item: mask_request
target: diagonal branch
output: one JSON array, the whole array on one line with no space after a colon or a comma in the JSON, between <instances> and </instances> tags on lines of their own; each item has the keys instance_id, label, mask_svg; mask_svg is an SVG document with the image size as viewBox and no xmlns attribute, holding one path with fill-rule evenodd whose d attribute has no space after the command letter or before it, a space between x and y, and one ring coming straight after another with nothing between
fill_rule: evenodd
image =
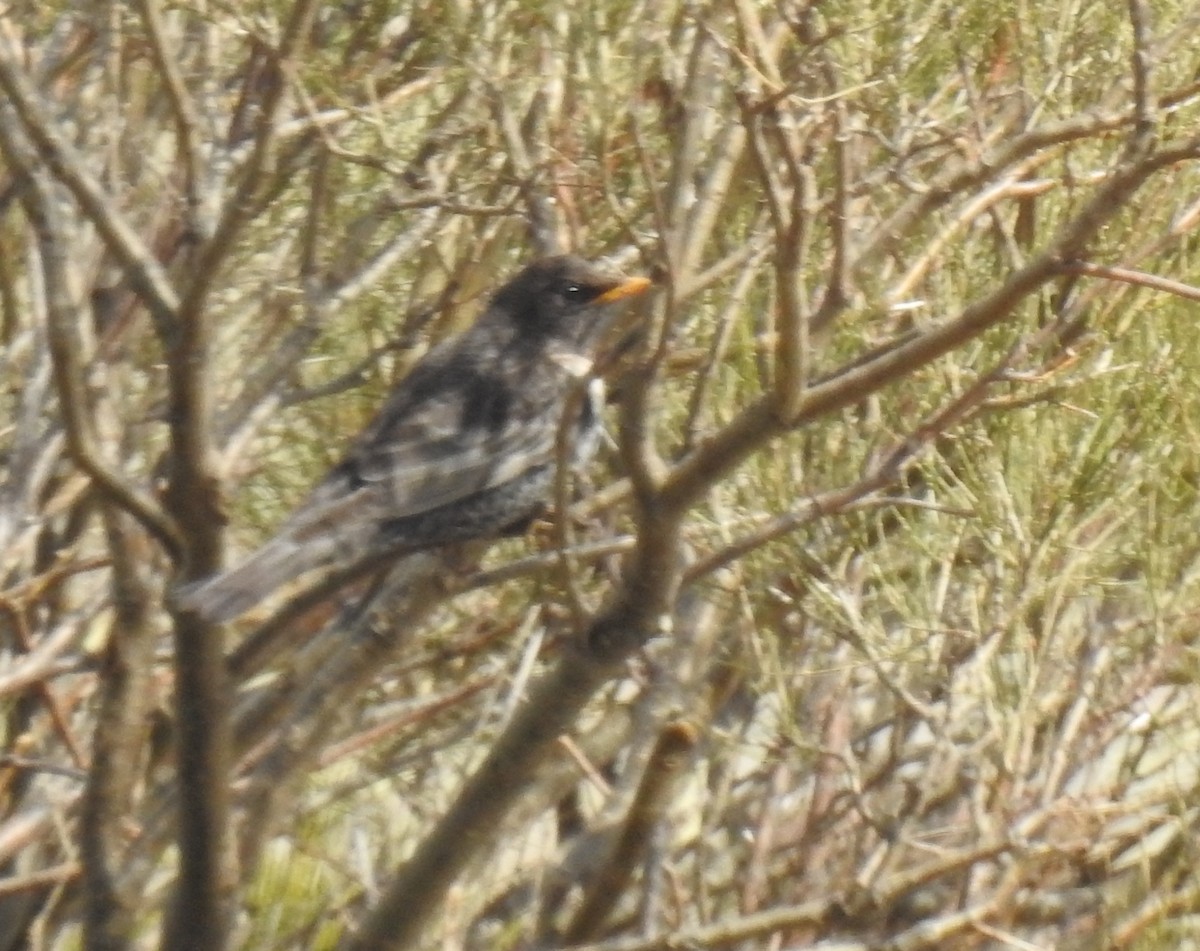
<instances>
[{"instance_id":1,"label":"diagonal branch","mask_svg":"<svg viewBox=\"0 0 1200 951\"><path fill-rule=\"evenodd\" d=\"M489 845L502 820L553 753L557 737L569 728L592 695L610 679L630 653L669 625L679 583L682 511L670 512L656 506L642 511L637 545L626 566L627 582L612 604L600 612L554 668L530 688L530 694L445 814L396 877L357 933L342 943L344 951L383 951L413 947L426 925L436 916L446 890L469 861Z\"/></svg>"},{"instance_id":2,"label":"diagonal branch","mask_svg":"<svg viewBox=\"0 0 1200 951\"><path fill-rule=\"evenodd\" d=\"M47 332L54 378L70 454L76 465L88 475L107 499L136 518L174 558L181 552L180 534L172 519L151 497L140 492L107 464L97 446L84 386L85 375L75 328L81 325L81 318L69 295L71 280L67 272L67 249L65 239L55 221L56 201L43 174L34 168L35 158L14 128L9 114L0 116L0 148L13 171L23 183L22 196L27 216L37 238L47 300Z\"/></svg>"},{"instance_id":3,"label":"diagonal branch","mask_svg":"<svg viewBox=\"0 0 1200 951\"><path fill-rule=\"evenodd\" d=\"M0 36L0 85L40 158L72 195L82 212L95 227L110 251L120 263L131 284L151 315L161 340L169 341L174 333L179 302L174 289L161 266L130 225L117 210L115 204L88 170L86 162L53 125L38 102L38 95L19 67L17 54L8 38Z\"/></svg>"},{"instance_id":4,"label":"diagonal branch","mask_svg":"<svg viewBox=\"0 0 1200 951\"><path fill-rule=\"evenodd\" d=\"M841 373L814 384L804 394L792 425L798 426L853 404L947 353L1007 318L1019 303L1051 279L1063 273L1063 263L1076 258L1107 222L1123 208L1133 193L1155 172L1181 162L1200 158L1200 137L1152 154L1115 170L1044 252L985 297L968 305L955 317ZM672 470L663 491L663 501L671 507L692 505L716 480L740 464L770 438L785 430L772 414L772 401L764 397L746 407L733 421L703 443Z\"/></svg>"}]
</instances>

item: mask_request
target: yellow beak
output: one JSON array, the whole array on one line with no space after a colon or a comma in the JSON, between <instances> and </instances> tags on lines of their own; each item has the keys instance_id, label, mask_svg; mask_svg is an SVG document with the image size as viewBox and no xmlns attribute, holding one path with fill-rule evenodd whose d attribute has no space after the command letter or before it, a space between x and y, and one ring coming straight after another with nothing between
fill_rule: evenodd
<instances>
[{"instance_id":1,"label":"yellow beak","mask_svg":"<svg viewBox=\"0 0 1200 951\"><path fill-rule=\"evenodd\" d=\"M652 283L649 279L642 277L634 277L626 280L593 299L595 304L607 304L640 294L647 290Z\"/></svg>"}]
</instances>

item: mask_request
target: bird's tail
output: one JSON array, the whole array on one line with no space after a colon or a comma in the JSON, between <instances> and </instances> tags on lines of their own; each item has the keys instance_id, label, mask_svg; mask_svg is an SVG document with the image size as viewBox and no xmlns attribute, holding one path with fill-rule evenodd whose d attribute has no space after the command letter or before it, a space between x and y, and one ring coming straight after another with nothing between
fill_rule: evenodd
<instances>
[{"instance_id":1,"label":"bird's tail","mask_svg":"<svg viewBox=\"0 0 1200 951\"><path fill-rule=\"evenodd\" d=\"M320 567L328 561L325 546L300 544L286 533L273 539L241 563L222 573L190 584L176 591L174 601L178 608L196 613L211 623L223 623L234 619L245 613L282 586L311 570Z\"/></svg>"}]
</instances>

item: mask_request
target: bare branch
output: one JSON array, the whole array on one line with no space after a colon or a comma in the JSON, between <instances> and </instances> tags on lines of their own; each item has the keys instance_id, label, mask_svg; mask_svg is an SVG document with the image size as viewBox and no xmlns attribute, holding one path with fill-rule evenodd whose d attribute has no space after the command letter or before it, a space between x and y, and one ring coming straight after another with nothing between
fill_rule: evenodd
<instances>
[{"instance_id":1,"label":"bare branch","mask_svg":"<svg viewBox=\"0 0 1200 951\"><path fill-rule=\"evenodd\" d=\"M1129 15L1133 36L1133 54L1131 60L1131 70L1133 82L1133 102L1134 124L1130 147L1143 150L1149 147L1155 130L1155 101L1152 93L1151 74L1152 54L1150 48L1151 39L1149 10L1143 0L1128 0Z\"/></svg>"},{"instance_id":2,"label":"bare branch","mask_svg":"<svg viewBox=\"0 0 1200 951\"><path fill-rule=\"evenodd\" d=\"M661 819L670 801L673 783L685 766L699 738L696 727L686 722L669 723L659 736L622 826L603 865L589 884L587 895L564 932L563 941L573 946L589 939L599 932L608 916L616 906L635 871L638 858L645 852L655 826Z\"/></svg>"},{"instance_id":3,"label":"bare branch","mask_svg":"<svg viewBox=\"0 0 1200 951\"><path fill-rule=\"evenodd\" d=\"M169 352L168 401L171 443L171 468L167 499L185 534L188 548L182 577L188 581L212 574L221 566L221 523L217 480L212 466L211 430L213 394L210 378L211 317L205 312L209 292L246 219L264 173L289 69L309 38L316 0L295 0L274 58L275 82L268 84L256 125L254 149L224 207L212 236L199 248L179 314L179 332ZM231 736L229 690L223 637L218 629L191 613L176 614L174 635L178 748L180 873L172 908L163 925L163 948L215 951L226 946L233 917L233 845L229 830Z\"/></svg>"},{"instance_id":4,"label":"bare branch","mask_svg":"<svg viewBox=\"0 0 1200 951\"><path fill-rule=\"evenodd\" d=\"M69 255L65 237L56 222L56 200L40 173L32 167L30 158L9 122L0 117L0 146L12 168L18 172L24 183L23 196L26 212L38 241L47 302L47 331L56 386L72 459L96 484L109 500L138 519L173 557L178 557L181 547L178 529L157 503L131 486L104 462L96 445L84 387L82 345L77 335L81 320L76 303L70 299L70 290L74 282L67 265ZM4 54L0 51L0 78L2 82Z\"/></svg>"},{"instance_id":5,"label":"bare branch","mask_svg":"<svg viewBox=\"0 0 1200 951\"><path fill-rule=\"evenodd\" d=\"M1062 273L1101 278L1159 291L1177 296L1187 300L1200 301L1200 288L1180 281L1129 268L1105 265L1082 261L1068 261L1059 266Z\"/></svg>"},{"instance_id":6,"label":"bare branch","mask_svg":"<svg viewBox=\"0 0 1200 951\"><path fill-rule=\"evenodd\" d=\"M46 118L45 111L37 103L38 96L18 66L19 55L7 36L0 36L0 84L41 159L71 193L82 211L95 226L125 271L132 285L149 312L163 341L170 341L174 335L179 306L179 300L167 276L153 255L118 211L116 205L87 170L87 164Z\"/></svg>"},{"instance_id":7,"label":"bare branch","mask_svg":"<svg viewBox=\"0 0 1200 951\"><path fill-rule=\"evenodd\" d=\"M1115 170L1074 218L1069 221L1047 249L991 293L963 309L958 315L868 362L807 389L794 421L797 425L855 402L918 366L929 363L1008 316L1016 304L1060 272L1061 262L1075 257L1125 201L1153 172L1181 161L1200 159L1200 140L1175 144L1131 165ZM663 489L664 500L671 506L686 506L707 488L713 478L736 465L778 430L765 400L748 405L738 418L704 443L673 469Z\"/></svg>"},{"instance_id":8,"label":"bare branch","mask_svg":"<svg viewBox=\"0 0 1200 951\"><path fill-rule=\"evenodd\" d=\"M153 62L161 77L174 120L179 152L183 166L183 188L193 235L200 236L205 230L198 220L202 207L200 184L201 169L198 142L198 119L194 105L182 78L175 55L167 49L167 41L159 0L137 0L137 5L148 39Z\"/></svg>"}]
</instances>

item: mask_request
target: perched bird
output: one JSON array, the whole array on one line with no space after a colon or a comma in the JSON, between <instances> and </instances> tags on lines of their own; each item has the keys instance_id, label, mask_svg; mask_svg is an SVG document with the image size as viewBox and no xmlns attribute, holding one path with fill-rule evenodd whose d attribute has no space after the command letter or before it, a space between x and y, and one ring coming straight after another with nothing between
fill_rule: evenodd
<instances>
[{"instance_id":1,"label":"perched bird","mask_svg":"<svg viewBox=\"0 0 1200 951\"><path fill-rule=\"evenodd\" d=\"M591 375L597 349L613 321L613 303L645 291L651 282L603 271L574 256L554 256L530 264L492 296L490 304L470 329L428 352L401 381L347 453L267 543L235 567L176 592L176 605L218 623L239 616L283 585L316 568L349 566L382 554L399 554L475 539L495 537L523 529L547 502L554 481L557 435L574 381ZM594 387L590 399L583 400L575 436L576 463L594 450L599 423Z\"/></svg>"}]
</instances>

